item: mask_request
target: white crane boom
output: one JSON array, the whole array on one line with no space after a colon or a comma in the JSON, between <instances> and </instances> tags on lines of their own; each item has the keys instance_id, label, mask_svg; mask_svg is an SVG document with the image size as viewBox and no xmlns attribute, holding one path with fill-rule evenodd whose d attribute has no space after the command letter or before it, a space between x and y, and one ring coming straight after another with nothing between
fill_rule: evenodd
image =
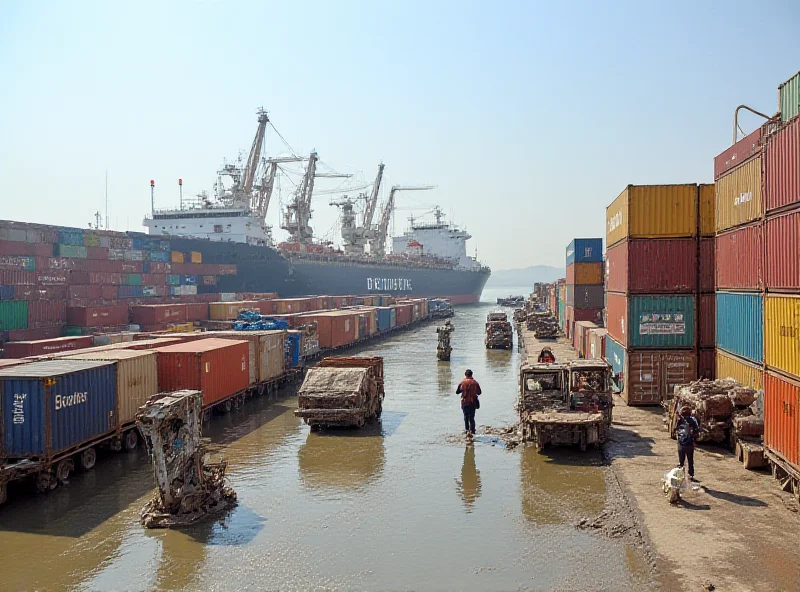
<instances>
[{"instance_id":1,"label":"white crane boom","mask_svg":"<svg viewBox=\"0 0 800 592\"><path fill-rule=\"evenodd\" d=\"M260 159L267 124L269 123L268 114L263 109L259 109L258 113L258 128L253 142L246 166L243 172L241 190L246 195L250 195L252 191Z\"/></svg>"},{"instance_id":2,"label":"white crane boom","mask_svg":"<svg viewBox=\"0 0 800 592\"><path fill-rule=\"evenodd\" d=\"M380 163L375 181L373 185L372 191L365 209L363 223L362 225L364 229L369 229L371 225L377 205L378 197L385 165Z\"/></svg>"},{"instance_id":3,"label":"white crane boom","mask_svg":"<svg viewBox=\"0 0 800 592\"><path fill-rule=\"evenodd\" d=\"M377 257L383 257L385 254L385 245L387 237L389 222L394 205L394 197L396 192L401 191L422 191L435 189L435 186L402 186L394 185L391 189L388 199L383 209L379 223L373 235L370 239L370 255Z\"/></svg>"}]
</instances>

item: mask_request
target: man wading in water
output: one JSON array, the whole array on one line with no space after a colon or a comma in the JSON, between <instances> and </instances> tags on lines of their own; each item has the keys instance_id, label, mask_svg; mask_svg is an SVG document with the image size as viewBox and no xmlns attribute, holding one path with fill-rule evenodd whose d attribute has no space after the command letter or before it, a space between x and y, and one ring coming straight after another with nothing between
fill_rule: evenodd
<instances>
[{"instance_id":1,"label":"man wading in water","mask_svg":"<svg viewBox=\"0 0 800 592\"><path fill-rule=\"evenodd\" d=\"M480 408L480 404L478 396L482 393L479 383L472 378L473 374L469 368L465 372L465 377L460 383L457 388L456 393L461 395L461 406L464 417L465 433L470 437L475 434L476 429L475 424L475 411Z\"/></svg>"}]
</instances>

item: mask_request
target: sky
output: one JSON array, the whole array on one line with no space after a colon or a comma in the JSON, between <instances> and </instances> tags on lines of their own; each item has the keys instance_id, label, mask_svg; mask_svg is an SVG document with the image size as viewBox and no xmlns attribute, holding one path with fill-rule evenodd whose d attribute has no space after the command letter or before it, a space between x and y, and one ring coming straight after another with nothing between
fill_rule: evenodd
<instances>
[{"instance_id":1,"label":"sky","mask_svg":"<svg viewBox=\"0 0 800 592\"><path fill-rule=\"evenodd\" d=\"M371 181L381 160L386 164L384 185L436 185L433 191L399 194L394 228L402 232L410 215L422 216L436 205L473 235L467 250L497 270L541 264L563 267L565 246L575 236L604 236L606 206L629 184L712 182L713 157L731 144L734 108L743 103L770 115L777 111L777 86L800 70L800 4L793 0L766 2L611 2L333 1L61 2L0 0L0 218L85 227L105 208L105 176L108 171L109 223L114 230L142 230L142 217L150 211L149 179L156 181L156 208L178 204L177 178L183 178L185 194L212 189L221 163L249 150L256 128L256 109L263 106L278 130L298 154L316 149L326 169L354 175L353 183ZM331 194L315 197L313 225L319 236L335 234L338 209L329 205ZM268 138L269 154L285 154L285 148L274 134ZM749 132L760 124L756 116L744 115L741 126ZM277 227L280 204L273 200L267 219ZM320 179L319 190L340 187L342 180Z\"/></svg>"}]
</instances>

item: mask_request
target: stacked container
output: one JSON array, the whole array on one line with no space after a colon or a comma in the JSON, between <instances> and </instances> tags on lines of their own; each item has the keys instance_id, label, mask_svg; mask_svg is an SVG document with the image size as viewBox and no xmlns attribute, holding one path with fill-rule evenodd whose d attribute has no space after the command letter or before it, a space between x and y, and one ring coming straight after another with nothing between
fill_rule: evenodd
<instances>
[{"instance_id":1,"label":"stacked container","mask_svg":"<svg viewBox=\"0 0 800 592\"><path fill-rule=\"evenodd\" d=\"M597 324L602 324L602 314L604 306L603 269L602 238L577 238L570 242L566 249L566 275L564 287L565 314L564 329L566 336L571 339L574 335L576 322L587 321Z\"/></svg>"},{"instance_id":2,"label":"stacked container","mask_svg":"<svg viewBox=\"0 0 800 592\"><path fill-rule=\"evenodd\" d=\"M697 379L698 346L708 342L708 335L701 341L698 330L703 310L698 307L702 285L714 291L708 276L708 261L701 265L701 235L714 233L708 219L713 215L709 186L685 185L629 186L607 207L606 296L606 354L622 387L622 394L628 404L659 404L664 393L672 392L674 385Z\"/></svg>"}]
</instances>

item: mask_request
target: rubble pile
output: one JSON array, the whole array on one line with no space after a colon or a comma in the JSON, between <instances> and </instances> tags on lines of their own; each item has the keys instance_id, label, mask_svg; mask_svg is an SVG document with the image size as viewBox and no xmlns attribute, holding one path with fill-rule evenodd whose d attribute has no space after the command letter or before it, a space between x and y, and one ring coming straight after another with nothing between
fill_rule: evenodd
<instances>
[{"instance_id":1,"label":"rubble pile","mask_svg":"<svg viewBox=\"0 0 800 592\"><path fill-rule=\"evenodd\" d=\"M520 308L514 311L513 315L513 319L514 323L521 324L526 322L527 318L527 314L526 309Z\"/></svg>"},{"instance_id":2,"label":"rubble pile","mask_svg":"<svg viewBox=\"0 0 800 592\"><path fill-rule=\"evenodd\" d=\"M551 313L547 312L537 312L530 313L527 317L527 321L526 325L528 330L534 332L534 337L538 339L543 339L556 338L558 331L558 323Z\"/></svg>"},{"instance_id":3,"label":"rubble pile","mask_svg":"<svg viewBox=\"0 0 800 592\"><path fill-rule=\"evenodd\" d=\"M449 361L451 356L452 348L450 344L450 338L451 334L454 330L454 328L448 319L443 326L437 327L438 340L437 351L437 359L443 361Z\"/></svg>"},{"instance_id":4,"label":"rubble pile","mask_svg":"<svg viewBox=\"0 0 800 592\"><path fill-rule=\"evenodd\" d=\"M185 390L153 396L141 409L137 417L137 425L144 436L148 451L153 461L157 492L141 511L140 518L142 524L148 528L163 528L186 525L206 516L220 512L233 506L236 501L236 494L227 484L225 477L226 462L208 463L201 441L202 392L198 391Z\"/></svg>"},{"instance_id":5,"label":"rubble pile","mask_svg":"<svg viewBox=\"0 0 800 592\"><path fill-rule=\"evenodd\" d=\"M673 400L669 410L669 423L670 433L674 436L680 409L688 405L700 426L699 442L726 442L732 434L737 437L756 438L763 434L763 420L756 415L753 406L758 397L757 391L743 386L731 378L712 380L703 379L675 387Z\"/></svg>"}]
</instances>

